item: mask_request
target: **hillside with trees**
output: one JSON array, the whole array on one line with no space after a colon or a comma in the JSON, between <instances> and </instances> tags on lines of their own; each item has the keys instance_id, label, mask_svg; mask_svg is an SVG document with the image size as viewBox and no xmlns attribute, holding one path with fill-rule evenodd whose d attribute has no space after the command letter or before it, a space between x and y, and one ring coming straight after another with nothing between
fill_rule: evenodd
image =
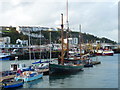
<instances>
[{"instance_id":1,"label":"hillside with trees","mask_svg":"<svg viewBox=\"0 0 120 90\"><path fill-rule=\"evenodd\" d=\"M12 27L7 31L3 29L2 32L2 37L8 36L11 37L11 44L15 44L17 39L26 40L28 40L28 36L23 34L22 32L20 33L15 30L17 29ZM84 43L91 42L92 43L96 41L96 40L100 40L102 42L116 44L116 42L111 40L104 37L100 38L96 36L90 34L82 33L82 42ZM51 34L52 42L55 43L60 43L61 32L59 31L55 32L57 31L52 31ZM42 44L46 44L49 43L49 31L41 31L41 32L44 37L42 39ZM40 38L31 37L31 43L35 44L39 44L40 40L39 41ZM77 37L78 39L79 35L79 32L70 32L69 37ZM64 39L65 37L66 31L65 33L64 31Z\"/></svg>"}]
</instances>

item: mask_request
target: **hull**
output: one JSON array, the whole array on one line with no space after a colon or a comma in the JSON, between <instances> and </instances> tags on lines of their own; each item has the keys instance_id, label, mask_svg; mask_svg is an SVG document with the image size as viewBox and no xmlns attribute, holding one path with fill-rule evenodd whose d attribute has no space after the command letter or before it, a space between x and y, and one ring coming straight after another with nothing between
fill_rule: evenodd
<instances>
[{"instance_id":1,"label":"hull","mask_svg":"<svg viewBox=\"0 0 120 90\"><path fill-rule=\"evenodd\" d=\"M101 53L96 53L97 56L101 56L103 54Z\"/></svg>"},{"instance_id":2,"label":"hull","mask_svg":"<svg viewBox=\"0 0 120 90\"><path fill-rule=\"evenodd\" d=\"M3 57L1 58L0 59L1 60L10 60L10 57Z\"/></svg>"},{"instance_id":3,"label":"hull","mask_svg":"<svg viewBox=\"0 0 120 90\"><path fill-rule=\"evenodd\" d=\"M10 60L10 55L4 54L5 53L0 53L0 60Z\"/></svg>"},{"instance_id":4,"label":"hull","mask_svg":"<svg viewBox=\"0 0 120 90\"><path fill-rule=\"evenodd\" d=\"M77 66L73 66L63 65L55 64L51 64L49 65L50 69L49 74L67 74L79 71L83 69L84 65Z\"/></svg>"},{"instance_id":5,"label":"hull","mask_svg":"<svg viewBox=\"0 0 120 90\"><path fill-rule=\"evenodd\" d=\"M103 53L104 57L105 55L108 56L113 56L113 53Z\"/></svg>"},{"instance_id":6,"label":"hull","mask_svg":"<svg viewBox=\"0 0 120 90\"><path fill-rule=\"evenodd\" d=\"M1 84L2 84L2 88L16 88L22 86L23 86L24 83L23 80L16 81L13 79L7 79L9 80L5 79L8 81L4 81L4 79Z\"/></svg>"},{"instance_id":7,"label":"hull","mask_svg":"<svg viewBox=\"0 0 120 90\"><path fill-rule=\"evenodd\" d=\"M92 61L91 63L94 65L101 64L101 62L99 61Z\"/></svg>"},{"instance_id":8,"label":"hull","mask_svg":"<svg viewBox=\"0 0 120 90\"><path fill-rule=\"evenodd\" d=\"M15 80L23 79L25 83L26 82L29 82L43 77L43 73L41 74L39 74L35 76L31 77L15 77Z\"/></svg>"},{"instance_id":9,"label":"hull","mask_svg":"<svg viewBox=\"0 0 120 90\"><path fill-rule=\"evenodd\" d=\"M105 56L105 55L112 56L114 53L114 51L105 50L103 51L99 50L96 54L98 56L102 56L100 55Z\"/></svg>"},{"instance_id":10,"label":"hull","mask_svg":"<svg viewBox=\"0 0 120 90\"><path fill-rule=\"evenodd\" d=\"M84 67L93 67L93 64L85 64Z\"/></svg>"},{"instance_id":11,"label":"hull","mask_svg":"<svg viewBox=\"0 0 120 90\"><path fill-rule=\"evenodd\" d=\"M101 56L103 52L103 50L98 50L97 52L96 50L96 55L99 56Z\"/></svg>"},{"instance_id":12,"label":"hull","mask_svg":"<svg viewBox=\"0 0 120 90\"><path fill-rule=\"evenodd\" d=\"M24 83L22 82L20 83L14 84L3 86L3 88L14 88L18 87L23 86Z\"/></svg>"}]
</instances>

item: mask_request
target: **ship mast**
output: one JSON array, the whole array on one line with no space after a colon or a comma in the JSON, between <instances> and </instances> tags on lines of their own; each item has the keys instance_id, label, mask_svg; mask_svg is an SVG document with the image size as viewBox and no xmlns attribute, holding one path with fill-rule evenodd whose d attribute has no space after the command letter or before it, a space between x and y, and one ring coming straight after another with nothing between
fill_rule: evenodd
<instances>
[{"instance_id":1,"label":"ship mast","mask_svg":"<svg viewBox=\"0 0 120 90\"><path fill-rule=\"evenodd\" d=\"M81 43L82 39L81 41L82 36L81 31L81 24L79 27L80 32L79 33L79 41L80 53L80 60L81 58L81 51L82 53L81 47Z\"/></svg>"},{"instance_id":2,"label":"ship mast","mask_svg":"<svg viewBox=\"0 0 120 90\"><path fill-rule=\"evenodd\" d=\"M68 59L69 49L69 38L68 40L69 34L69 28L68 15L68 0L67 0L66 5L66 20L67 28L66 33L67 45L67 57Z\"/></svg>"},{"instance_id":3,"label":"ship mast","mask_svg":"<svg viewBox=\"0 0 120 90\"><path fill-rule=\"evenodd\" d=\"M27 27L29 31L29 59L31 62L31 49L30 38L30 31L29 27Z\"/></svg>"},{"instance_id":4,"label":"ship mast","mask_svg":"<svg viewBox=\"0 0 120 90\"><path fill-rule=\"evenodd\" d=\"M64 65L64 51L63 44L64 40L63 35L64 30L63 29L64 25L63 24L63 14L61 14L61 37L62 41L60 42L62 42L62 46L61 57L61 64Z\"/></svg>"}]
</instances>

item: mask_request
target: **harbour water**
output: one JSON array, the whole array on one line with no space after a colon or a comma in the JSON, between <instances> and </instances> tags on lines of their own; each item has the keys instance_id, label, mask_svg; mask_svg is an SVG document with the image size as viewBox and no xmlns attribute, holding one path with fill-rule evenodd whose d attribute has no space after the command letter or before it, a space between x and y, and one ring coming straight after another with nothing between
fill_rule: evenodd
<instances>
[{"instance_id":1,"label":"harbour water","mask_svg":"<svg viewBox=\"0 0 120 90\"><path fill-rule=\"evenodd\" d=\"M99 56L97 57L100 62L101 60L101 64L96 65L90 68L84 68L84 70L77 73L70 75L50 76L48 75L42 77L44 78L36 80L31 82L25 83L24 83L23 87L20 88L118 88L118 54L114 54L113 56ZM0 64L2 64L2 70L9 70L10 63L14 63L16 61L0 61ZM28 65L32 62L34 62L34 60L33 60L30 62L29 60L23 60L21 61L17 61L19 62L26 63ZM94 60L97 58L95 57L91 58Z\"/></svg>"}]
</instances>

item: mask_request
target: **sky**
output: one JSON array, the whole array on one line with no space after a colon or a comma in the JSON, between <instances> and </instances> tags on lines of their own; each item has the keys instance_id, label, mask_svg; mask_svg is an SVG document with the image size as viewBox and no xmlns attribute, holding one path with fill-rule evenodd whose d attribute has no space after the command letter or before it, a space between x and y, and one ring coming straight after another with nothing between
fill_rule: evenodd
<instances>
[{"instance_id":1,"label":"sky","mask_svg":"<svg viewBox=\"0 0 120 90\"><path fill-rule=\"evenodd\" d=\"M114 41L118 42L118 0L68 0L68 13L69 28L73 31L79 31L79 25L81 24L83 33L87 33L100 37L100 38L105 37ZM53 28L60 27L61 21L61 13L63 13L64 17L64 28L68 28L66 26L66 2L67 0L1 0L0 3L0 26L22 26L26 25L33 26L35 25L38 26L55 27Z\"/></svg>"}]
</instances>

